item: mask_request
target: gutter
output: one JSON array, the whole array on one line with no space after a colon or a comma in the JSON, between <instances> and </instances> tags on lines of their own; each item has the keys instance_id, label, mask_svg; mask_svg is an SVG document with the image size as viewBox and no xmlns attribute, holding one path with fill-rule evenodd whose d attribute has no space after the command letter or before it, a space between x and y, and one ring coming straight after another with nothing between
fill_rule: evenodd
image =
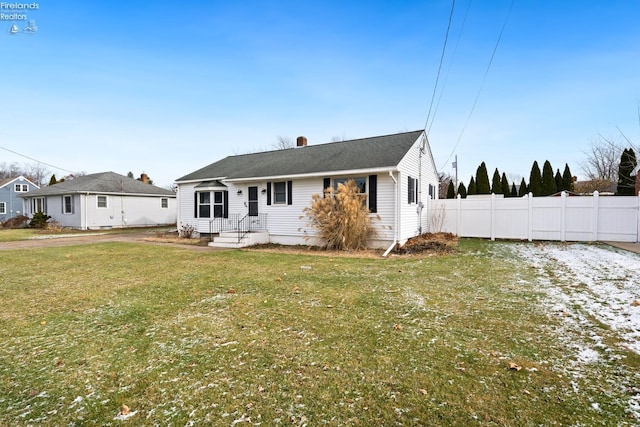
<instances>
[{"instance_id":1,"label":"gutter","mask_svg":"<svg viewBox=\"0 0 640 427\"><path fill-rule=\"evenodd\" d=\"M390 252L394 249L398 242L398 180L394 176L392 171L389 171L389 175L393 180L395 185L394 186L394 238L393 242L382 255L383 257L387 257Z\"/></svg>"}]
</instances>

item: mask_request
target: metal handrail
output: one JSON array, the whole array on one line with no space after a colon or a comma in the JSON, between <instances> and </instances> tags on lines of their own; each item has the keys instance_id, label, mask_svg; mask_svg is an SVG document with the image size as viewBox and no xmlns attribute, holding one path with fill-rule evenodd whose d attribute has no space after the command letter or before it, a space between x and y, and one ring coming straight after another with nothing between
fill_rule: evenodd
<instances>
[{"instance_id":1,"label":"metal handrail","mask_svg":"<svg viewBox=\"0 0 640 427\"><path fill-rule=\"evenodd\" d=\"M235 214L231 215L227 218L219 218L221 217L212 218L209 222L209 232L211 241L213 241L213 234L228 231L233 231L237 232L237 240L239 244L243 237L251 231L266 230L267 222L267 214L265 213L255 215L251 215L247 214L241 217L240 214Z\"/></svg>"}]
</instances>

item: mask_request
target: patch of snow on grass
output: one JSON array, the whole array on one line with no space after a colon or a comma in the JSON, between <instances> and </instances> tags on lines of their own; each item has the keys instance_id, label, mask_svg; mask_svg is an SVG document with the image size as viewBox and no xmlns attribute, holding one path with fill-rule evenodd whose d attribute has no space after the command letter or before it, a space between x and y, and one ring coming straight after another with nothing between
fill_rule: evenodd
<instances>
[{"instance_id":1,"label":"patch of snow on grass","mask_svg":"<svg viewBox=\"0 0 640 427\"><path fill-rule=\"evenodd\" d=\"M640 274L640 256L633 253L611 250L598 246L576 244L572 245L517 245L517 251L537 268L546 272L547 276L557 282L548 286L547 292L554 300L554 309L578 315L578 322L586 323L582 316L589 316L608 326L624 341L627 348L640 354L640 307L637 303L640 299L640 287L636 284Z\"/></svg>"},{"instance_id":2,"label":"patch of snow on grass","mask_svg":"<svg viewBox=\"0 0 640 427\"><path fill-rule=\"evenodd\" d=\"M615 336L621 342L620 346L640 355L640 288L637 284L640 273L640 255L600 246L581 244L517 244L512 246L516 254L527 261L537 273L534 285L548 297L542 302L545 309L562 319L562 327L556 332L567 347L573 350L568 370L575 378L584 376L581 366L602 363L614 363L622 357L608 347L600 333ZM624 380L617 376L613 381L630 395L628 401L628 410L636 419L640 419L640 392L631 386L636 383L638 376L634 374ZM592 409L600 411L599 403L592 403ZM577 382L574 391L579 392Z\"/></svg>"}]
</instances>

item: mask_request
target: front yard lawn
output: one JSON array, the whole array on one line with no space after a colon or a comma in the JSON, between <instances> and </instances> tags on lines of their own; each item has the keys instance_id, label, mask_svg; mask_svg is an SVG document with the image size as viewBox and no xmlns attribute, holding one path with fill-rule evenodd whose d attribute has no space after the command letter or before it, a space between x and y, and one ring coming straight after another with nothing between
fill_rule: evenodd
<instances>
[{"instance_id":1,"label":"front yard lawn","mask_svg":"<svg viewBox=\"0 0 640 427\"><path fill-rule=\"evenodd\" d=\"M358 258L286 254L256 251L195 252L180 248L130 243L110 243L4 252L0 258L0 425L332 425L494 425L498 426L555 425L638 425L633 402L638 393L638 355L617 345L616 333L592 318L589 324L608 345L595 350L601 357L582 361L578 356L587 337L578 328L563 328L564 318L544 303L548 295L540 286L539 271L509 244L462 239L458 253L436 257Z\"/></svg>"}]
</instances>

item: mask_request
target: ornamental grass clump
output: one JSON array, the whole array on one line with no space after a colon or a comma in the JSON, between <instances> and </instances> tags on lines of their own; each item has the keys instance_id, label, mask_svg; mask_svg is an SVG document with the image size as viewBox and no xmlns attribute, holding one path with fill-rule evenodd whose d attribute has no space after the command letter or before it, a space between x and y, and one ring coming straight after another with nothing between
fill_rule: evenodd
<instances>
[{"instance_id":1,"label":"ornamental grass clump","mask_svg":"<svg viewBox=\"0 0 640 427\"><path fill-rule=\"evenodd\" d=\"M339 183L336 190L332 188L325 189L324 195L313 194L311 206L304 209L303 211L309 220L308 226L317 230L316 238L323 242L323 246L328 249L347 250L359 250L365 248L367 241L375 236L375 230L369 210L365 203L366 195L361 194L355 180L349 180L345 184Z\"/></svg>"}]
</instances>

